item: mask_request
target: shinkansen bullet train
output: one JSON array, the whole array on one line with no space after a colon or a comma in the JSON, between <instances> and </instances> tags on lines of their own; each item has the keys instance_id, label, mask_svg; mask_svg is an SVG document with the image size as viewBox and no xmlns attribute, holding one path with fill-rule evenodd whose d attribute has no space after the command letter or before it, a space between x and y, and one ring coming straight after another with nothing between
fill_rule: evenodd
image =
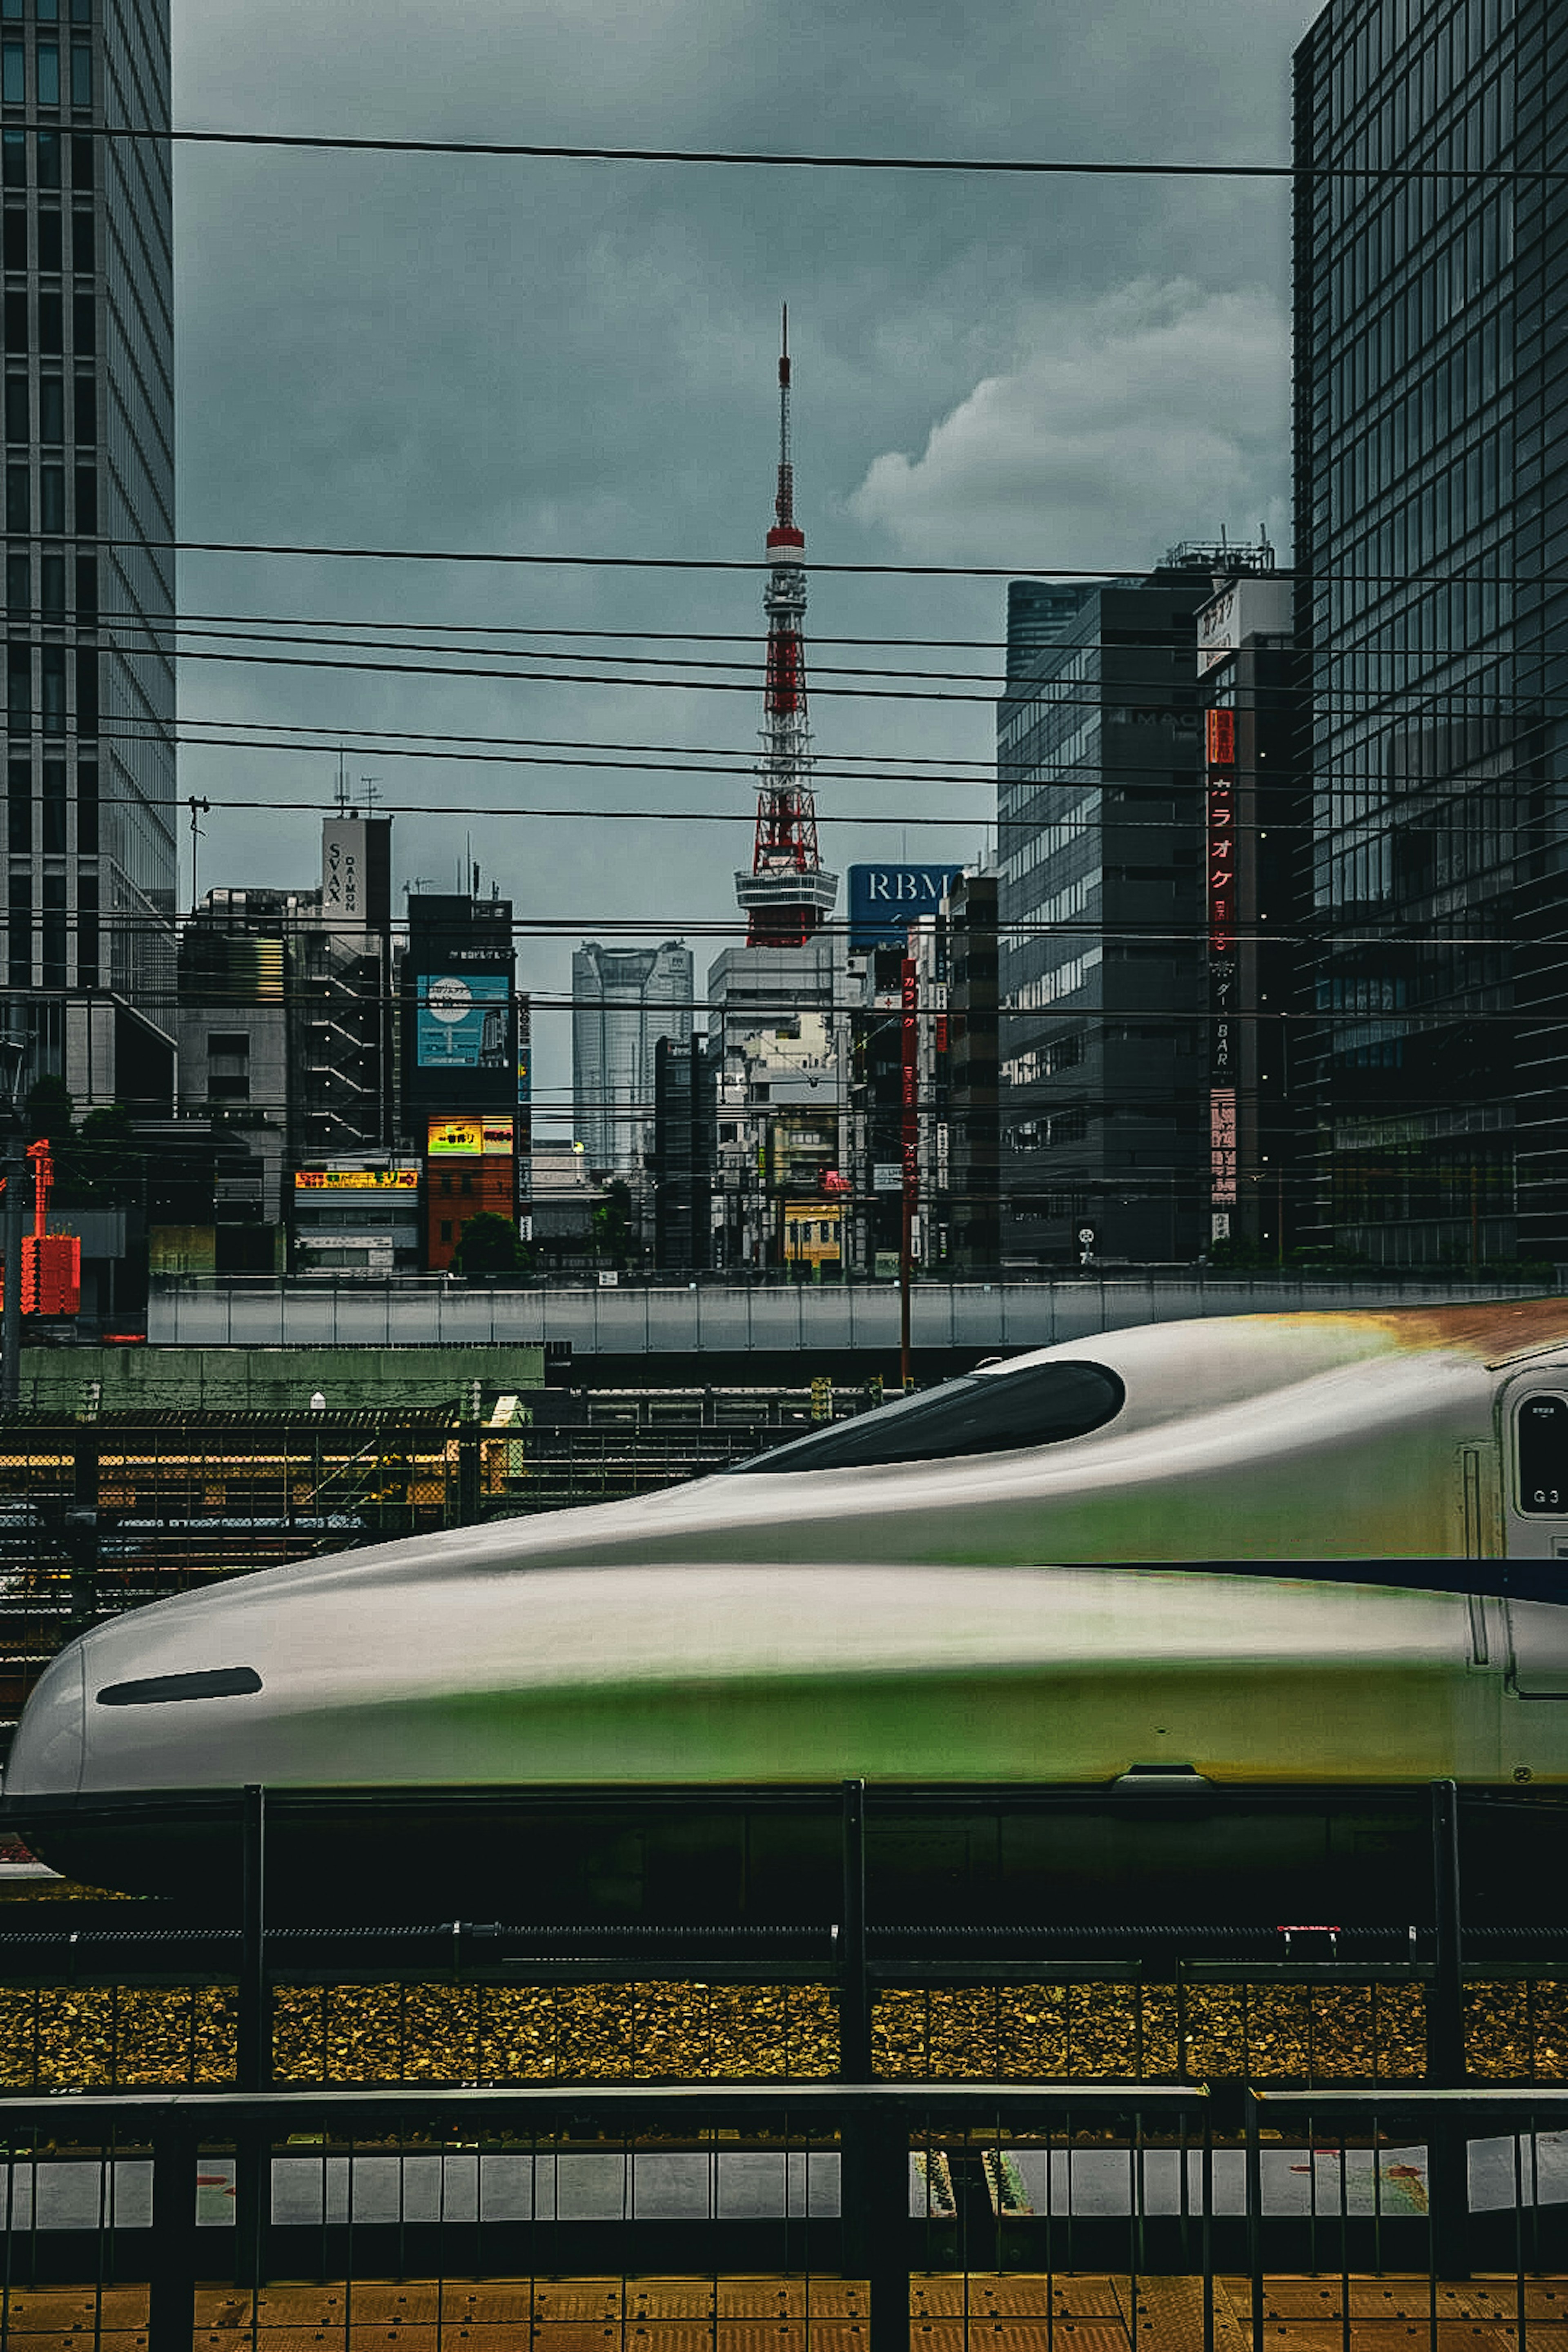
<instances>
[{"instance_id":1,"label":"shinkansen bullet train","mask_svg":"<svg viewBox=\"0 0 1568 2352\"><path fill-rule=\"evenodd\" d=\"M1109 1786L1163 1772L1195 1782L1311 1786L1568 1782L1568 1300L1383 1313L1263 1316L1149 1327L1042 1349L803 1438L728 1473L646 1498L402 1541L256 1574L101 1624L53 1662L26 1706L5 1780L4 1811L47 1856L136 1802L260 1785L321 1791L705 1788L828 1782Z\"/></svg>"}]
</instances>

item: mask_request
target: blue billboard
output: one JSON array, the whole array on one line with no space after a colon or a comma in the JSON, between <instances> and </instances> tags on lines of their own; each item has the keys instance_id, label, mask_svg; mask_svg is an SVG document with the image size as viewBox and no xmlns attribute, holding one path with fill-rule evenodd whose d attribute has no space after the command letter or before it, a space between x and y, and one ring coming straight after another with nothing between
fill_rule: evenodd
<instances>
[{"instance_id":1,"label":"blue billboard","mask_svg":"<svg viewBox=\"0 0 1568 2352\"><path fill-rule=\"evenodd\" d=\"M504 1071L508 1061L508 1023L510 982L506 975L466 975L431 974L419 977L417 1003L417 1062L422 1070L458 1069Z\"/></svg>"},{"instance_id":2,"label":"blue billboard","mask_svg":"<svg viewBox=\"0 0 1568 2352\"><path fill-rule=\"evenodd\" d=\"M943 864L881 864L852 866L848 870L849 945L851 951L904 944L908 923L919 916L934 914L953 880L964 870L961 861Z\"/></svg>"}]
</instances>

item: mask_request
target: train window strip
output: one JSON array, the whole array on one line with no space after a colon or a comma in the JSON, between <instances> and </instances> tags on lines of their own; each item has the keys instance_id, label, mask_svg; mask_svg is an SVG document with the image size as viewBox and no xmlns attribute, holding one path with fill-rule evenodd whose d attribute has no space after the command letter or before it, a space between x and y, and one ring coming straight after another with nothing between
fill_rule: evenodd
<instances>
[{"instance_id":1,"label":"train window strip","mask_svg":"<svg viewBox=\"0 0 1568 2352\"><path fill-rule=\"evenodd\" d=\"M727 1475L826 1471L970 1456L1062 1442L1095 1432L1114 1418L1125 1402L1126 1389L1115 1371L1094 1362L1060 1360L1011 1372L974 1374L794 1441L735 1466Z\"/></svg>"},{"instance_id":2,"label":"train window strip","mask_svg":"<svg viewBox=\"0 0 1568 2352\"><path fill-rule=\"evenodd\" d=\"M261 1691L262 1679L254 1668L244 1666L153 1676L109 1685L96 1694L97 1705L117 1706L165 1704L186 1700L242 1696Z\"/></svg>"}]
</instances>

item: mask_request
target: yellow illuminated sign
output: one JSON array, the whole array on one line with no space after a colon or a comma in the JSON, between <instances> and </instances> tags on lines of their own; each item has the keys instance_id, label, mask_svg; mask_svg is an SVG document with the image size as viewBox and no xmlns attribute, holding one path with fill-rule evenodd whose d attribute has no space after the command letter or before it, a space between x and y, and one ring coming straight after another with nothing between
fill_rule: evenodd
<instances>
[{"instance_id":1,"label":"yellow illuminated sign","mask_svg":"<svg viewBox=\"0 0 1568 2352\"><path fill-rule=\"evenodd\" d=\"M514 1150L514 1122L511 1118L452 1118L429 1120L427 1134L427 1155L432 1158L447 1157L510 1156Z\"/></svg>"},{"instance_id":2,"label":"yellow illuminated sign","mask_svg":"<svg viewBox=\"0 0 1568 2352\"><path fill-rule=\"evenodd\" d=\"M296 1191L384 1191L413 1192L417 1190L418 1177L416 1169L334 1171L299 1170L295 1172L294 1184Z\"/></svg>"}]
</instances>

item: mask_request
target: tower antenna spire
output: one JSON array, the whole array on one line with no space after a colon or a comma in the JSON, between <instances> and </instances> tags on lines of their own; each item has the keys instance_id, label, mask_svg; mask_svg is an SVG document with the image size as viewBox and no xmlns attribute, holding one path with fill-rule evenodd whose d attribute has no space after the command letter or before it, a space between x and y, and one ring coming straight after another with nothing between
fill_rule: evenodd
<instances>
[{"instance_id":1,"label":"tower antenna spire","mask_svg":"<svg viewBox=\"0 0 1568 2352\"><path fill-rule=\"evenodd\" d=\"M818 853L806 700L804 631L806 593L804 534L795 520L791 426L792 371L788 347L788 310L783 305L779 362L779 455L773 524L765 540L769 574L763 600L768 619L763 728L752 869L736 876L737 898L748 916L748 946L799 947L820 928L837 896L837 877L823 870Z\"/></svg>"}]
</instances>

